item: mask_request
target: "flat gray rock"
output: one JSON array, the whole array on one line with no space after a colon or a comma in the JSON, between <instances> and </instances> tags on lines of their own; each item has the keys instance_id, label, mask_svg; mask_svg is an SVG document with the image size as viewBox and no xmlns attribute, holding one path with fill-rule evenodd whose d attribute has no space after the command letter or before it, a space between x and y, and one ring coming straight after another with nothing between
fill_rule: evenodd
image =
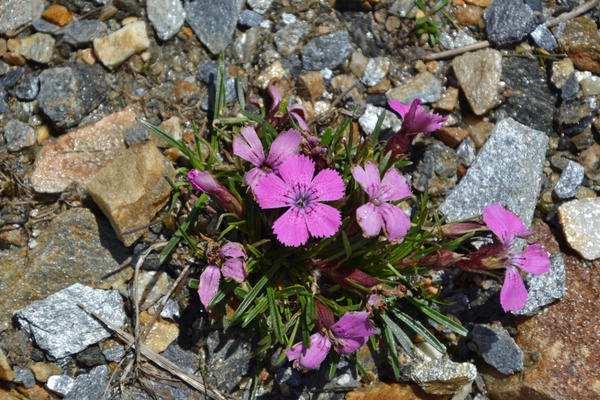
<instances>
[{"instance_id":1,"label":"flat gray rock","mask_svg":"<svg viewBox=\"0 0 600 400\"><path fill-rule=\"evenodd\" d=\"M221 0L217 2L213 0L185 0L184 7L186 15L186 20L198 38L213 54L217 54L228 46L232 40L233 35L241 10L243 3L238 0Z\"/></svg>"},{"instance_id":2,"label":"flat gray rock","mask_svg":"<svg viewBox=\"0 0 600 400\"><path fill-rule=\"evenodd\" d=\"M25 25L41 15L44 9L44 4L43 0L0 0L0 33L6 33L17 29Z\"/></svg>"},{"instance_id":3,"label":"flat gray rock","mask_svg":"<svg viewBox=\"0 0 600 400\"><path fill-rule=\"evenodd\" d=\"M470 218L482 214L484 206L499 203L505 206L521 218L526 227L531 225L536 202L541 188L542 171L548 140L546 134L523 125L509 118L497 123L476 159L459 184L450 194L441 206L440 211L447 216L449 222Z\"/></svg>"},{"instance_id":4,"label":"flat gray rock","mask_svg":"<svg viewBox=\"0 0 600 400\"><path fill-rule=\"evenodd\" d=\"M583 166L575 161L569 160L558 181L554 189L554 191L559 198L566 199L573 197L577 194L578 190L584 179L585 174Z\"/></svg>"},{"instance_id":5,"label":"flat gray rock","mask_svg":"<svg viewBox=\"0 0 600 400\"><path fill-rule=\"evenodd\" d=\"M159 39L164 41L168 40L178 33L185 21L185 12L181 3L181 0L147 0L146 5L148 18L152 24Z\"/></svg>"},{"instance_id":6,"label":"flat gray rock","mask_svg":"<svg viewBox=\"0 0 600 400\"><path fill-rule=\"evenodd\" d=\"M318 71L325 68L334 69L346 61L350 55L352 49L352 45L349 33L344 30L313 38L303 48L301 52L303 65L304 70L311 71Z\"/></svg>"},{"instance_id":7,"label":"flat gray rock","mask_svg":"<svg viewBox=\"0 0 600 400\"><path fill-rule=\"evenodd\" d=\"M504 328L494 328L490 326L482 324L476 324L471 333L479 353L486 362L503 374L508 375L523 370L523 366L524 354L513 339Z\"/></svg>"},{"instance_id":8,"label":"flat gray rock","mask_svg":"<svg viewBox=\"0 0 600 400\"><path fill-rule=\"evenodd\" d=\"M99 400L108 399L110 396L109 392L105 393L108 382L109 372L108 367L104 365L93 368L88 374L84 374L77 376L74 385L63 400Z\"/></svg>"},{"instance_id":9,"label":"flat gray rock","mask_svg":"<svg viewBox=\"0 0 600 400\"><path fill-rule=\"evenodd\" d=\"M79 47L85 46L91 44L94 39L107 35L108 31L107 25L102 21L91 19L85 19L83 20L76 20L67 25L64 29L64 41L74 46Z\"/></svg>"},{"instance_id":10,"label":"flat gray rock","mask_svg":"<svg viewBox=\"0 0 600 400\"><path fill-rule=\"evenodd\" d=\"M404 104L408 104L418 97L423 103L431 103L440 99L442 94L442 86L438 79L432 74L426 71L424 71L416 75L403 85L390 89L385 95L390 99L394 99Z\"/></svg>"},{"instance_id":11,"label":"flat gray rock","mask_svg":"<svg viewBox=\"0 0 600 400\"><path fill-rule=\"evenodd\" d=\"M553 302L563 297L565 293L565 267L563 255L559 253L550 256L551 267L546 273L540 274L527 274L524 280L528 289L528 294L527 301L524 307L520 310L511 312L512 314L530 316L535 315L540 308Z\"/></svg>"},{"instance_id":12,"label":"flat gray rock","mask_svg":"<svg viewBox=\"0 0 600 400\"><path fill-rule=\"evenodd\" d=\"M485 22L488 40L495 45L500 46L506 45L518 42L535 29L535 16L531 8L521 0L494 0L485 10L483 18Z\"/></svg>"},{"instance_id":13,"label":"flat gray rock","mask_svg":"<svg viewBox=\"0 0 600 400\"><path fill-rule=\"evenodd\" d=\"M20 150L34 145L36 141L36 134L34 129L27 124L17 120L9 120L5 126L3 134L8 150L12 152Z\"/></svg>"},{"instance_id":14,"label":"flat gray rock","mask_svg":"<svg viewBox=\"0 0 600 400\"><path fill-rule=\"evenodd\" d=\"M15 315L21 327L33 336L37 346L45 351L52 357L58 359L80 352L89 346L111 337L113 333L100 322L77 305L80 302L120 328L124 324L126 317L123 307L123 300L118 291L110 291L95 289L77 283L56 293L43 300L37 301L16 312Z\"/></svg>"},{"instance_id":15,"label":"flat gray rock","mask_svg":"<svg viewBox=\"0 0 600 400\"><path fill-rule=\"evenodd\" d=\"M566 239L571 248L575 250L585 259L592 260L600 258L600 198L586 198L588 199L573 200L565 203L560 206L558 211L559 221L561 225Z\"/></svg>"}]
</instances>

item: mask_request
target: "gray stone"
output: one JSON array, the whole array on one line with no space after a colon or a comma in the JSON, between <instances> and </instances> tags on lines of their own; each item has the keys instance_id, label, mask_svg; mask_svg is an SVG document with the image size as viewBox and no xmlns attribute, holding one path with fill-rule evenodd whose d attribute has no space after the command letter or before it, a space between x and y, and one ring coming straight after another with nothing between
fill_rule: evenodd
<instances>
[{"instance_id":1,"label":"gray stone","mask_svg":"<svg viewBox=\"0 0 600 400\"><path fill-rule=\"evenodd\" d=\"M502 79L511 89L511 96L507 98L503 105L499 107L502 117L511 117L519 122L535 129L550 133L553 128L553 122L555 110L556 97L548 85L546 70L542 68L537 60L517 57L503 57L502 62Z\"/></svg>"},{"instance_id":2,"label":"gray stone","mask_svg":"<svg viewBox=\"0 0 600 400\"><path fill-rule=\"evenodd\" d=\"M186 20L195 33L199 40L209 49L211 53L216 54L223 50L230 44L241 9L242 3L238 0L223 0L216 2L212 0L185 0L184 4L186 15Z\"/></svg>"},{"instance_id":3,"label":"gray stone","mask_svg":"<svg viewBox=\"0 0 600 400\"><path fill-rule=\"evenodd\" d=\"M147 0L146 7L148 18L152 24L159 39L164 41L168 40L178 33L183 25L185 20L185 12L181 3L181 0Z\"/></svg>"},{"instance_id":4,"label":"gray stone","mask_svg":"<svg viewBox=\"0 0 600 400\"><path fill-rule=\"evenodd\" d=\"M106 392L106 388L108 383L109 371L107 366L102 365L94 368L87 374L78 375L72 388L68 393L64 400L101 400L110 398L110 391Z\"/></svg>"},{"instance_id":5,"label":"gray stone","mask_svg":"<svg viewBox=\"0 0 600 400\"><path fill-rule=\"evenodd\" d=\"M65 63L58 67L45 70L39 75L40 83L40 89L38 100L40 107L46 116L59 128L67 128L77 125L82 119L86 115L100 104L109 88L104 81L104 73L100 65L92 65Z\"/></svg>"},{"instance_id":6,"label":"gray stone","mask_svg":"<svg viewBox=\"0 0 600 400\"><path fill-rule=\"evenodd\" d=\"M232 47L233 53L238 62L243 63L247 63L251 62L256 52L256 48L258 44L259 36L259 28L254 27L249 29L236 38Z\"/></svg>"},{"instance_id":7,"label":"gray stone","mask_svg":"<svg viewBox=\"0 0 600 400\"><path fill-rule=\"evenodd\" d=\"M0 0L0 33L4 34L9 32L14 31L30 22L35 18L39 17L43 11L44 7L44 3L43 0Z\"/></svg>"},{"instance_id":8,"label":"gray stone","mask_svg":"<svg viewBox=\"0 0 600 400\"><path fill-rule=\"evenodd\" d=\"M571 101L565 101L561 103L556 118L560 132L565 134L571 136L584 131L590 125L592 118L591 108L588 102L579 99Z\"/></svg>"},{"instance_id":9,"label":"gray stone","mask_svg":"<svg viewBox=\"0 0 600 400\"><path fill-rule=\"evenodd\" d=\"M494 107L501 103L498 92L500 88L500 80L502 72L502 57L499 51L492 49L485 49L474 52L470 52L455 58L452 63L454 73L473 111L477 115L482 115Z\"/></svg>"},{"instance_id":10,"label":"gray stone","mask_svg":"<svg viewBox=\"0 0 600 400\"><path fill-rule=\"evenodd\" d=\"M464 165L468 167L473 163L476 157L476 148L474 143L470 137L468 137L462 141L458 147L456 151L459 158L459 162Z\"/></svg>"},{"instance_id":11,"label":"gray stone","mask_svg":"<svg viewBox=\"0 0 600 400\"><path fill-rule=\"evenodd\" d=\"M62 396L66 396L73 387L75 383L75 379L67 375L54 375L49 377L47 382L46 387L51 391Z\"/></svg>"},{"instance_id":12,"label":"gray stone","mask_svg":"<svg viewBox=\"0 0 600 400\"><path fill-rule=\"evenodd\" d=\"M394 99L404 104L411 103L414 99L419 98L424 103L431 103L440 99L442 94L442 86L438 79L432 74L428 72L421 72L415 76L403 85L389 90L386 94L389 99Z\"/></svg>"},{"instance_id":13,"label":"gray stone","mask_svg":"<svg viewBox=\"0 0 600 400\"><path fill-rule=\"evenodd\" d=\"M18 39L11 43L9 41L9 47L11 47L14 52L20 54L28 60L46 64L51 61L54 49L55 39L50 35L43 33L35 33L33 35Z\"/></svg>"},{"instance_id":14,"label":"gray stone","mask_svg":"<svg viewBox=\"0 0 600 400\"><path fill-rule=\"evenodd\" d=\"M10 71L10 66L5 62L1 60L0 61L0 75L4 75Z\"/></svg>"},{"instance_id":15,"label":"gray stone","mask_svg":"<svg viewBox=\"0 0 600 400\"><path fill-rule=\"evenodd\" d=\"M370 58L366 66L361 80L365 85L370 87L375 86L381 82L385 77L389 71L390 63L389 59L386 57L380 57L376 58Z\"/></svg>"},{"instance_id":16,"label":"gray stone","mask_svg":"<svg viewBox=\"0 0 600 400\"><path fill-rule=\"evenodd\" d=\"M42 18L37 18L32 21L32 26L37 32L53 34L57 34L61 32L63 28L61 26L53 24L49 22Z\"/></svg>"},{"instance_id":17,"label":"gray stone","mask_svg":"<svg viewBox=\"0 0 600 400\"><path fill-rule=\"evenodd\" d=\"M536 131L509 118L498 122L484 145L480 150L478 156L461 181L440 207L440 211L447 216L449 223L481 214L485 206L496 203L506 206L520 218L527 227L531 224L537 200L541 187L542 172L548 140L544 132Z\"/></svg>"},{"instance_id":18,"label":"gray stone","mask_svg":"<svg viewBox=\"0 0 600 400\"><path fill-rule=\"evenodd\" d=\"M36 385L36 380L34 375L30 368L26 367L21 367L17 366L13 368L16 375L13 382L22 384L25 388L32 388Z\"/></svg>"},{"instance_id":19,"label":"gray stone","mask_svg":"<svg viewBox=\"0 0 600 400\"><path fill-rule=\"evenodd\" d=\"M287 25L295 23L297 20L296 16L293 14L287 13L285 12L281 14L281 23L284 23L282 24Z\"/></svg>"},{"instance_id":20,"label":"gray stone","mask_svg":"<svg viewBox=\"0 0 600 400\"><path fill-rule=\"evenodd\" d=\"M25 70L23 67L16 67L18 68L11 69L4 74L0 79L0 86L9 89L15 86L17 82L21 79L24 74Z\"/></svg>"},{"instance_id":21,"label":"gray stone","mask_svg":"<svg viewBox=\"0 0 600 400\"><path fill-rule=\"evenodd\" d=\"M273 0L247 0L247 2L248 6L258 13L263 14L267 11L271 4Z\"/></svg>"},{"instance_id":22,"label":"gray stone","mask_svg":"<svg viewBox=\"0 0 600 400\"><path fill-rule=\"evenodd\" d=\"M303 48L301 52L302 56L303 68L306 70L320 70L324 68L334 69L347 60L352 50L352 44L348 32L344 30L313 38Z\"/></svg>"},{"instance_id":23,"label":"gray stone","mask_svg":"<svg viewBox=\"0 0 600 400\"><path fill-rule=\"evenodd\" d=\"M207 371L209 371L208 382L222 390L229 392L238 385L238 382L244 377L248 375L253 364L248 358L252 351L250 344L253 336L247 332L249 330L237 331L230 329L226 333L219 331L213 331L209 333L206 342L207 349L206 362Z\"/></svg>"},{"instance_id":24,"label":"gray stone","mask_svg":"<svg viewBox=\"0 0 600 400\"><path fill-rule=\"evenodd\" d=\"M486 362L503 374L510 375L523 370L523 366L524 354L513 339L504 328L494 328L490 326L482 324L476 324L471 332L474 342L477 346L478 352Z\"/></svg>"},{"instance_id":25,"label":"gray stone","mask_svg":"<svg viewBox=\"0 0 600 400\"><path fill-rule=\"evenodd\" d=\"M102 354L108 362L119 362L125 354L125 347L122 345L114 342L108 347L104 347L102 350Z\"/></svg>"},{"instance_id":26,"label":"gray stone","mask_svg":"<svg viewBox=\"0 0 600 400\"><path fill-rule=\"evenodd\" d=\"M416 170L413 174L413 186L418 190L422 192L427 191L432 196L440 196L445 194L453 188L457 180L457 174L458 158L454 150L441 142L436 140L431 140L431 144L427 146L417 166Z\"/></svg>"},{"instance_id":27,"label":"gray stone","mask_svg":"<svg viewBox=\"0 0 600 400\"><path fill-rule=\"evenodd\" d=\"M439 42L444 48L449 49L458 48L473 44L478 42L466 32L463 30L459 31L453 31L450 33L444 32L440 34L439 38Z\"/></svg>"},{"instance_id":28,"label":"gray stone","mask_svg":"<svg viewBox=\"0 0 600 400\"><path fill-rule=\"evenodd\" d=\"M87 348L81 352L77 354L75 358L78 365L87 368L95 367L96 366L105 364L106 360L101 349L96 345Z\"/></svg>"},{"instance_id":29,"label":"gray stone","mask_svg":"<svg viewBox=\"0 0 600 400\"><path fill-rule=\"evenodd\" d=\"M128 147L130 147L137 143L140 143L150 139L149 133L143 126L137 125L130 129L125 135L125 141Z\"/></svg>"},{"instance_id":30,"label":"gray stone","mask_svg":"<svg viewBox=\"0 0 600 400\"><path fill-rule=\"evenodd\" d=\"M17 86L15 90L15 94L18 99L22 101L31 101L35 99L38 95L40 86L40 82L38 77L32 74L25 76Z\"/></svg>"},{"instance_id":31,"label":"gray stone","mask_svg":"<svg viewBox=\"0 0 600 400\"><path fill-rule=\"evenodd\" d=\"M558 45L557 41L552 33L548 28L543 25L538 25L534 31L530 33L531 38L533 39L537 46L549 52L553 51Z\"/></svg>"},{"instance_id":32,"label":"gray stone","mask_svg":"<svg viewBox=\"0 0 600 400\"><path fill-rule=\"evenodd\" d=\"M412 360L408 366L407 370L408 376L420 386L425 392L433 394L453 394L461 388L474 380L478 374L475 365L467 362L461 363L457 363L445 358L433 359L426 357L420 360L416 359Z\"/></svg>"},{"instance_id":33,"label":"gray stone","mask_svg":"<svg viewBox=\"0 0 600 400\"><path fill-rule=\"evenodd\" d=\"M535 16L531 8L521 0L494 0L485 10L483 18L485 22L488 40L495 45L501 46L516 43L523 39L527 35L535 29L536 25L535 20Z\"/></svg>"},{"instance_id":34,"label":"gray stone","mask_svg":"<svg viewBox=\"0 0 600 400\"><path fill-rule=\"evenodd\" d=\"M262 15L254 11L250 10L244 10L241 14L238 23L243 26L248 27L252 27L259 26L264 19Z\"/></svg>"},{"instance_id":35,"label":"gray stone","mask_svg":"<svg viewBox=\"0 0 600 400\"><path fill-rule=\"evenodd\" d=\"M395 0L389 9L389 13L400 17L405 18L410 16L411 11L414 12L418 9L414 1L410 0Z\"/></svg>"},{"instance_id":36,"label":"gray stone","mask_svg":"<svg viewBox=\"0 0 600 400\"><path fill-rule=\"evenodd\" d=\"M576 99L577 96L580 90L580 85L577 79L574 75L561 87L561 100L568 101Z\"/></svg>"},{"instance_id":37,"label":"gray stone","mask_svg":"<svg viewBox=\"0 0 600 400\"><path fill-rule=\"evenodd\" d=\"M65 42L77 47L82 47L91 44L94 39L104 36L108 33L108 27L104 22L94 19L85 19L81 20L77 20L73 21L64 28L64 34L63 38Z\"/></svg>"},{"instance_id":38,"label":"gray stone","mask_svg":"<svg viewBox=\"0 0 600 400\"><path fill-rule=\"evenodd\" d=\"M36 134L34 129L27 124L24 123L17 120L11 120L7 122L4 131L4 137L8 150L14 152L34 145L36 141Z\"/></svg>"},{"instance_id":39,"label":"gray stone","mask_svg":"<svg viewBox=\"0 0 600 400\"><path fill-rule=\"evenodd\" d=\"M299 21L299 22L286 25L277 31L273 37L273 41L275 42L277 49L282 55L287 56L294 54L302 38L309 32L307 21Z\"/></svg>"},{"instance_id":40,"label":"gray stone","mask_svg":"<svg viewBox=\"0 0 600 400\"><path fill-rule=\"evenodd\" d=\"M169 319L175 321L180 317L180 311L178 303L172 299L168 299L160 315L164 319ZM155 311L158 309L160 303L164 300L164 296L154 307Z\"/></svg>"},{"instance_id":41,"label":"gray stone","mask_svg":"<svg viewBox=\"0 0 600 400\"><path fill-rule=\"evenodd\" d=\"M563 255L559 253L550 256L551 267L548 271L542 274L527 274L524 280L528 290L527 302L521 310L512 311L513 314L518 315L532 316L536 314L540 308L553 302L563 297L565 293L565 267Z\"/></svg>"},{"instance_id":42,"label":"gray stone","mask_svg":"<svg viewBox=\"0 0 600 400\"><path fill-rule=\"evenodd\" d=\"M574 161L569 160L569 161L566 167L562 172L560 177L554 189L557 196L562 199L574 197L583 181L585 173L584 172L584 167L580 164Z\"/></svg>"},{"instance_id":43,"label":"gray stone","mask_svg":"<svg viewBox=\"0 0 600 400\"><path fill-rule=\"evenodd\" d=\"M582 257L588 260L593 260L600 257L600 198L587 198L589 199L573 200L565 203L560 206L558 211L560 226L561 224L566 240L570 247L577 251Z\"/></svg>"},{"instance_id":44,"label":"gray stone","mask_svg":"<svg viewBox=\"0 0 600 400\"><path fill-rule=\"evenodd\" d=\"M115 325L121 327L125 322L126 317L123 307L123 300L118 292L95 289L77 283L44 299L33 303L14 313L21 327L33 336L38 347L44 350L52 357L58 359L80 352L90 345L97 343L112 336L112 331L108 330L104 325L77 305L78 303L82 303Z\"/></svg>"},{"instance_id":45,"label":"gray stone","mask_svg":"<svg viewBox=\"0 0 600 400\"><path fill-rule=\"evenodd\" d=\"M363 131L368 134L372 134L376 126L378 119L383 111L385 115L381 128L382 131L391 130L395 132L400 130L402 123L395 113L391 112L384 108L375 106L371 104L367 104L365 111L360 117L358 121Z\"/></svg>"},{"instance_id":46,"label":"gray stone","mask_svg":"<svg viewBox=\"0 0 600 400\"><path fill-rule=\"evenodd\" d=\"M356 366L351 364L342 358L338 364L335 375L329 380L329 373L331 366L331 362L326 362L322 363L319 369L304 374L304 380L309 391L320 390L346 390L358 387L358 376Z\"/></svg>"}]
</instances>

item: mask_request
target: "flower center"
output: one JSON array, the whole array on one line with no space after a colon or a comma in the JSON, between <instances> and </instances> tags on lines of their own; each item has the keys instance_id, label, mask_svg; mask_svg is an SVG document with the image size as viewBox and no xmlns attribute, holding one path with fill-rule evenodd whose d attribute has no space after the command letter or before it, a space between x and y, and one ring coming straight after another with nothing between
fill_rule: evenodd
<instances>
[{"instance_id":1,"label":"flower center","mask_svg":"<svg viewBox=\"0 0 600 400\"><path fill-rule=\"evenodd\" d=\"M315 192L312 188L302 185L298 185L294 188L292 198L292 204L296 207L304 209L312 205L315 201L314 196Z\"/></svg>"}]
</instances>

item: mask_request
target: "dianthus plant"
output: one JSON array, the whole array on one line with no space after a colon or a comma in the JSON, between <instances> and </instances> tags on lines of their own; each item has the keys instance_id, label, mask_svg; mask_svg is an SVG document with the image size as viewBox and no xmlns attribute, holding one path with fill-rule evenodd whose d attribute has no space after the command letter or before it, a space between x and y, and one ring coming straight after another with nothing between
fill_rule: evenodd
<instances>
[{"instance_id":1,"label":"dianthus plant","mask_svg":"<svg viewBox=\"0 0 600 400\"><path fill-rule=\"evenodd\" d=\"M518 270L541 274L549 268L548 255L539 245L530 245L520 254L514 240L530 235L516 215L496 204L485 208L483 219L445 225L429 206L426 195L414 193L406 174L411 141L416 133L434 131L445 118L428 112L418 100L406 105L394 102L390 106L404 118L403 127L386 142L378 139L383 116L372 134L359 134L352 129L351 118L325 129L306 120L307 113L303 106L281 96L273 81L269 86L270 104L259 113L248 112L243 96L234 110L227 110L223 103L222 79L220 75L209 141L197 133L195 144L178 143L153 126L144 124L183 153L182 180L173 185L178 198L183 200L182 223L161 257L166 258L182 238L197 257L199 268L190 284L210 320L228 329L252 327L257 346L254 354L260 357L272 350L279 351L281 361L287 359L300 369L320 368L323 363L335 366L342 356L360 365L359 350L365 345L386 350L395 373L400 371L398 351L414 354L413 340L418 336L443 353L447 348L433 331L442 326L462 336L468 333L455 318L440 311L442 288L432 284L431 274L436 270L456 267L506 279L499 301L507 312L524 306L527 294ZM477 250L469 245L473 237L498 237L498 242Z\"/></svg>"}]
</instances>

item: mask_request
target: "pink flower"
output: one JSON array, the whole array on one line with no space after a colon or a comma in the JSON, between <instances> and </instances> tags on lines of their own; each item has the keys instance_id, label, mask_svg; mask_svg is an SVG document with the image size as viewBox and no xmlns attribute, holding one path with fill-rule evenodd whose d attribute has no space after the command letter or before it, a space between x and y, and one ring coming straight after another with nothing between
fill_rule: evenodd
<instances>
[{"instance_id":1,"label":"pink flower","mask_svg":"<svg viewBox=\"0 0 600 400\"><path fill-rule=\"evenodd\" d=\"M446 121L448 117L439 115L434 113L429 114L424 108L420 107L421 100L417 98L411 103L405 105L393 99L389 100L390 107L402 117L403 121L401 129L388 142L385 152L392 151L393 155L406 153L410 147L413 138L416 134L424 132L432 132L441 128L440 122Z\"/></svg>"},{"instance_id":2,"label":"pink flower","mask_svg":"<svg viewBox=\"0 0 600 400\"><path fill-rule=\"evenodd\" d=\"M303 342L298 343L286 351L286 355L289 361L295 360L293 366L311 369L318 368L321 363L326 357L332 345L339 354L349 354L355 351L365 344L370 336L377 334L368 318L370 313L367 310L362 312L346 313L334 324L329 327L324 328L322 332L314 333L310 338L310 347L307 348Z\"/></svg>"},{"instance_id":3,"label":"pink flower","mask_svg":"<svg viewBox=\"0 0 600 400\"><path fill-rule=\"evenodd\" d=\"M241 219L244 217L243 207L235 195L220 184L209 172L193 169L188 172L188 178L193 187L209 195L226 210L236 215Z\"/></svg>"},{"instance_id":4,"label":"pink flower","mask_svg":"<svg viewBox=\"0 0 600 400\"><path fill-rule=\"evenodd\" d=\"M272 172L259 181L254 190L257 201L261 208L266 209L289 207L287 211L273 223L273 232L277 235L277 239L286 246L299 246L307 242L309 235L316 237L329 237L335 234L341 224L341 216L338 210L328 205L322 204L321 201L334 201L343 197L345 188L344 182L338 172L331 169L323 169L313 178L315 170L315 163L306 156L296 155L289 157L279 168L279 176Z\"/></svg>"},{"instance_id":5,"label":"pink flower","mask_svg":"<svg viewBox=\"0 0 600 400\"><path fill-rule=\"evenodd\" d=\"M524 238L530 236L533 232L527 231L521 220L514 214L497 204L484 207L483 218L484 222L502 243L503 251L489 260L487 266L492 268L497 267L502 267L506 268L505 278L500 295L500 302L505 312L522 309L527 299L527 292L517 267L534 274L540 274L546 272L550 267L549 254L538 244L528 245L523 253L511 253L516 237ZM493 265L494 261L497 265Z\"/></svg>"},{"instance_id":6,"label":"pink flower","mask_svg":"<svg viewBox=\"0 0 600 400\"><path fill-rule=\"evenodd\" d=\"M310 129L305 121L308 112L302 105L298 104L292 104L287 106L285 111L288 115L294 119L300 128L304 131L308 131ZM276 116L279 111L282 101L282 97L277 90L275 86L278 80L274 79L270 81L268 88L268 92L271 97L272 101L270 109L268 114L265 120L271 120Z\"/></svg>"},{"instance_id":7,"label":"pink flower","mask_svg":"<svg viewBox=\"0 0 600 400\"><path fill-rule=\"evenodd\" d=\"M369 196L369 202L357 209L356 216L358 223L367 237L378 235L382 227L387 237L392 241L402 241L410 227L410 220L402 210L388 202L402 199L411 195L411 189L406 180L396 168L390 168L381 181L379 171L376 165L368 160L364 169L359 166L352 167L352 174L355 179Z\"/></svg>"},{"instance_id":8,"label":"pink flower","mask_svg":"<svg viewBox=\"0 0 600 400\"><path fill-rule=\"evenodd\" d=\"M234 136L233 141L233 150L234 154L251 163L256 167L246 173L243 180L252 188L264 177L271 171L277 173L280 165L291 155L298 154L302 137L300 133L292 129L287 132L283 132L272 142L268 157L265 156L262 144L257 135L254 127L243 127L241 131L242 136Z\"/></svg>"},{"instance_id":9,"label":"pink flower","mask_svg":"<svg viewBox=\"0 0 600 400\"><path fill-rule=\"evenodd\" d=\"M203 305L207 308L209 304L216 295L218 291L219 283L222 275L225 277L231 278L238 282L242 282L247 277L247 270L245 265L245 261L247 257L241 245L237 243L229 242L222 247L219 253L221 264L221 269L214 265L208 265L200 276L199 281L198 294Z\"/></svg>"}]
</instances>

